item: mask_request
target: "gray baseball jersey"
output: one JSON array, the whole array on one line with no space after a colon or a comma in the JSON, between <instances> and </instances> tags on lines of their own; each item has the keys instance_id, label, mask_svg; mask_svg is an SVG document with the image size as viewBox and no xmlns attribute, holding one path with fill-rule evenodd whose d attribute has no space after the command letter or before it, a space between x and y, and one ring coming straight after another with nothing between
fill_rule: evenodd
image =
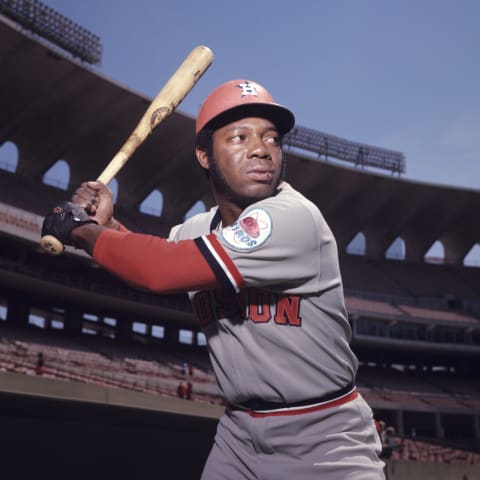
<instances>
[{"instance_id":1,"label":"gray baseball jersey","mask_svg":"<svg viewBox=\"0 0 480 480\"><path fill-rule=\"evenodd\" d=\"M331 231L318 208L284 181L276 195L250 205L233 225L221 229L217 208L195 216L172 229L169 240L174 241L196 238L197 245L218 277L223 279L224 289L190 292L190 298L207 338L211 360L221 391L228 402L239 403L252 398L289 403L318 398L353 383L357 368L357 360L349 346L351 335L344 300L336 243Z\"/></svg>"},{"instance_id":2,"label":"gray baseball jersey","mask_svg":"<svg viewBox=\"0 0 480 480\"><path fill-rule=\"evenodd\" d=\"M380 442L373 423L371 409L352 387L357 368L357 361L349 346L351 334L344 302L336 242L318 208L286 183L282 183L276 195L249 206L233 225L221 228L218 208L198 215L173 228L168 241L157 237L105 230L95 243L94 258L99 264L133 284L159 292L210 287L203 290L190 292L190 297L208 341L211 360L221 389L229 404L219 423L214 443L202 475L202 480L231 479L278 479L383 480L383 464L378 457ZM276 402L273 407L265 402Z\"/></svg>"}]
</instances>

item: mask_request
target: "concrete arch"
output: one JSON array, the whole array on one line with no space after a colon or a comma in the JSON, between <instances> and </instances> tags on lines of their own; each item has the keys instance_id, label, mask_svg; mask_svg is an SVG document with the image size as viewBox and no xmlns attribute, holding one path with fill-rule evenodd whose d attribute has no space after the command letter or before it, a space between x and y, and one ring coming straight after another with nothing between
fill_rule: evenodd
<instances>
[{"instance_id":1,"label":"concrete arch","mask_svg":"<svg viewBox=\"0 0 480 480\"><path fill-rule=\"evenodd\" d=\"M113 194L113 203L115 204L117 202L118 196L119 185L117 179L113 178L108 184L108 188L109 187Z\"/></svg>"},{"instance_id":2,"label":"concrete arch","mask_svg":"<svg viewBox=\"0 0 480 480\"><path fill-rule=\"evenodd\" d=\"M63 190L67 190L69 185L70 179L70 165L64 160L58 160L45 172L42 178L43 183Z\"/></svg>"},{"instance_id":3,"label":"concrete arch","mask_svg":"<svg viewBox=\"0 0 480 480\"><path fill-rule=\"evenodd\" d=\"M363 232L358 232L354 237L349 243L346 248L347 254L354 255L360 255L364 256L366 252L366 238Z\"/></svg>"},{"instance_id":4,"label":"concrete arch","mask_svg":"<svg viewBox=\"0 0 480 480\"><path fill-rule=\"evenodd\" d=\"M424 261L428 263L445 263L445 249L443 244L440 240L436 240L431 246L424 256Z\"/></svg>"},{"instance_id":5,"label":"concrete arch","mask_svg":"<svg viewBox=\"0 0 480 480\"><path fill-rule=\"evenodd\" d=\"M401 237L397 237L390 245L387 249L385 253L385 258L390 259L401 260L405 260L406 254L406 250L405 241Z\"/></svg>"},{"instance_id":6,"label":"concrete arch","mask_svg":"<svg viewBox=\"0 0 480 480\"><path fill-rule=\"evenodd\" d=\"M163 208L163 195L161 191L157 189L155 189L150 192L140 204L139 207L140 212L145 213L149 215L160 217L162 216Z\"/></svg>"},{"instance_id":7,"label":"concrete arch","mask_svg":"<svg viewBox=\"0 0 480 480\"><path fill-rule=\"evenodd\" d=\"M480 267L480 243L476 243L470 250L464 258L462 264L465 266L469 266Z\"/></svg>"},{"instance_id":8,"label":"concrete arch","mask_svg":"<svg viewBox=\"0 0 480 480\"><path fill-rule=\"evenodd\" d=\"M184 220L185 220L194 215L198 213L201 213L206 211L206 207L205 203L201 200L197 200L189 210L185 213Z\"/></svg>"},{"instance_id":9,"label":"concrete arch","mask_svg":"<svg viewBox=\"0 0 480 480\"><path fill-rule=\"evenodd\" d=\"M17 169L18 164L18 160L19 154L17 145L13 142L7 141L0 146L0 168L9 172L15 173Z\"/></svg>"}]
</instances>

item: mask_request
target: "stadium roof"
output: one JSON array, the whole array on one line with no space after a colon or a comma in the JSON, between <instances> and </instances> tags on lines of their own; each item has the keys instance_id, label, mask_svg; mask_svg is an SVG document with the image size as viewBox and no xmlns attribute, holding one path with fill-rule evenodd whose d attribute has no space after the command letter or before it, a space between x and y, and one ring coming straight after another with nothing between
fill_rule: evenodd
<instances>
[{"instance_id":1,"label":"stadium roof","mask_svg":"<svg viewBox=\"0 0 480 480\"><path fill-rule=\"evenodd\" d=\"M0 145L10 140L18 147L18 163L14 173L0 172L0 201L43 215L53 203L65 198L83 181L95 178L124 142L150 103L150 99L101 75L95 70L59 51L0 15L0 62L2 69L0 96ZM405 243L407 260L420 261L435 241L441 241L445 251L445 262L459 264L474 245L480 241L480 191L427 184L325 162L286 148L288 163L287 180L320 207L335 234L342 252L360 231L365 235L367 256L380 259L395 239L401 237ZM206 180L194 157L194 118L181 112L181 107L143 144L117 176L118 186L117 213L127 226L151 233L166 234L172 225L181 222L190 208L200 199L208 208L214 204ZM59 160L65 160L70 168L70 182L66 192L42 183L43 175ZM141 213L138 206L156 188L163 194L163 209L161 218Z\"/></svg>"}]
</instances>

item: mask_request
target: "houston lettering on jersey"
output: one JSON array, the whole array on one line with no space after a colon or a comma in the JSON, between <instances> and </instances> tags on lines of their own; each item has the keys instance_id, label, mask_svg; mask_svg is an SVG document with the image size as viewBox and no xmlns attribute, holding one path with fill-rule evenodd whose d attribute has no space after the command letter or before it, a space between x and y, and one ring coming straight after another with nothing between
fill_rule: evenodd
<instances>
[{"instance_id":1,"label":"houston lettering on jersey","mask_svg":"<svg viewBox=\"0 0 480 480\"><path fill-rule=\"evenodd\" d=\"M301 323L300 309L301 297L293 295L280 294L266 290L255 288L248 288L238 295L223 289L208 290L197 292L193 298L193 306L201 325L205 325L223 318L249 320L257 324L262 324L270 322L281 325L300 327Z\"/></svg>"}]
</instances>

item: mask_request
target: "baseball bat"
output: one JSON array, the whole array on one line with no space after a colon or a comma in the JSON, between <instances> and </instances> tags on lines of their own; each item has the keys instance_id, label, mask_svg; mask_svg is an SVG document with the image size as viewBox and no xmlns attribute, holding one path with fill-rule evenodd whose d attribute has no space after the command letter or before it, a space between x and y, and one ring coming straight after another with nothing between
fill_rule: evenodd
<instances>
[{"instance_id":1,"label":"baseball bat","mask_svg":"<svg viewBox=\"0 0 480 480\"><path fill-rule=\"evenodd\" d=\"M127 162L137 149L152 132L158 126L170 115L191 90L211 64L213 60L213 53L208 47L201 45L193 49L156 96L126 141L100 174L97 180L105 184L110 182ZM59 255L63 253L65 247L58 239L51 235L44 235L40 241L40 246L46 252L52 255Z\"/></svg>"}]
</instances>

